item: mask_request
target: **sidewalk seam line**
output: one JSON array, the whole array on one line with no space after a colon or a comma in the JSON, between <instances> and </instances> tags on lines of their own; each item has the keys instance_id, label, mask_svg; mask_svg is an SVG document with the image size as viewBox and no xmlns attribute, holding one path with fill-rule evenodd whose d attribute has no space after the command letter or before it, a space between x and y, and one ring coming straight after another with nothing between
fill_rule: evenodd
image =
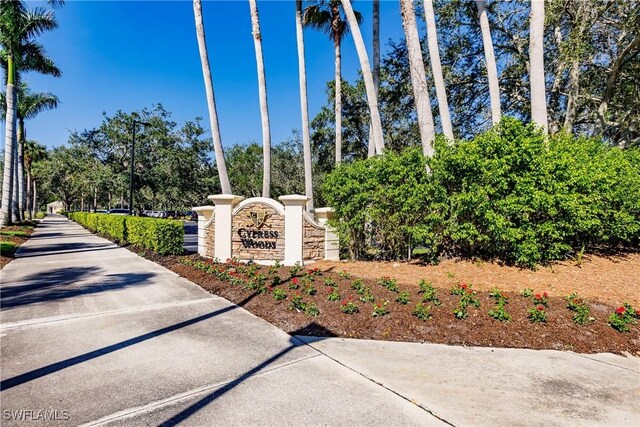
<instances>
[{"instance_id":1,"label":"sidewalk seam line","mask_svg":"<svg viewBox=\"0 0 640 427\"><path fill-rule=\"evenodd\" d=\"M139 413L148 413L159 408L163 408L172 404L189 398L196 395L204 393L211 390L220 388L235 381L234 379L204 386L171 396L167 398L154 401L142 406L126 409L110 414L98 419L79 425L82 427L86 427L103 425L110 422L129 418ZM295 360L258 372L247 377L247 379L275 371L322 355L318 350L318 353Z\"/></svg>"},{"instance_id":2,"label":"sidewalk seam line","mask_svg":"<svg viewBox=\"0 0 640 427\"><path fill-rule=\"evenodd\" d=\"M616 368L639 375L640 375L640 372L624 367L620 366L604 361L596 359L593 358L586 355L575 353L575 355L579 356L579 357L610 366Z\"/></svg>"},{"instance_id":3,"label":"sidewalk seam line","mask_svg":"<svg viewBox=\"0 0 640 427\"><path fill-rule=\"evenodd\" d=\"M445 423L450 426L455 427L455 424L439 416L433 411L401 394L357 370L349 366L330 356L326 353L319 349L313 346L311 343L305 342L306 345L319 352L331 360L359 375L363 377L377 385L387 390L410 403L418 407L432 416Z\"/></svg>"},{"instance_id":4,"label":"sidewalk seam line","mask_svg":"<svg viewBox=\"0 0 640 427\"><path fill-rule=\"evenodd\" d=\"M219 298L214 297L210 298L205 298L177 303L163 303L146 306L133 307L86 314L64 316L27 320L15 322L11 322L4 324L0 323L0 331L4 331L16 329L27 328L33 326L38 326L55 323L87 318L114 315L156 310L160 310L175 307L179 307L202 303L209 301L215 301Z\"/></svg>"}]
</instances>

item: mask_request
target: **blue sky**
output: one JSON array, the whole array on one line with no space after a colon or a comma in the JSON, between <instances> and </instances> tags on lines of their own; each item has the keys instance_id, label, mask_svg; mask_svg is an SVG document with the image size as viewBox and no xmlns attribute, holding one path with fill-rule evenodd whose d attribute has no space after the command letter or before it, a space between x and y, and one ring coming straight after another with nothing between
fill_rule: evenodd
<instances>
[{"instance_id":1,"label":"blue sky","mask_svg":"<svg viewBox=\"0 0 640 427\"><path fill-rule=\"evenodd\" d=\"M210 129L191 1L72 1L56 12L60 28L39 38L64 74L60 79L28 73L25 78L33 90L54 92L62 102L56 110L45 112L27 123L27 136L51 147L65 143L71 131L97 127L102 120L102 113L112 114L119 109L129 112L160 103L181 123L199 116L204 118L203 125ZM261 140L260 118L255 60L248 0L220 1L203 1L203 14L224 146ZM293 129L300 129L297 55L295 33L295 7L292 1L258 0L262 29L272 134L272 141L276 143L286 139ZM305 35L310 115L314 117L326 100L326 82L333 78L333 47L326 35L306 28ZM397 40L403 35L397 1L381 1L381 37L383 53L388 38ZM343 44L343 77L352 82L357 76L359 65L352 38L348 35ZM353 6L364 15L362 31L371 54L371 1L356 1Z\"/></svg>"}]
</instances>

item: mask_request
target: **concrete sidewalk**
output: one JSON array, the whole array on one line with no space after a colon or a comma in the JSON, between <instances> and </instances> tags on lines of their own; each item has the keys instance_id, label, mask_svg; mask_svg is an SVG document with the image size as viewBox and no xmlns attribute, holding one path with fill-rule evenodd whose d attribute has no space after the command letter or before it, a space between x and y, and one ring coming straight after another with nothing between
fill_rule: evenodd
<instances>
[{"instance_id":1,"label":"concrete sidewalk","mask_svg":"<svg viewBox=\"0 0 640 427\"><path fill-rule=\"evenodd\" d=\"M567 352L469 348L421 344L292 337L241 308L211 294L167 270L90 233L61 217L49 217L1 274L0 301L0 348L2 424L68 425L390 425L640 425L640 359L609 355L579 355Z\"/></svg>"}]
</instances>

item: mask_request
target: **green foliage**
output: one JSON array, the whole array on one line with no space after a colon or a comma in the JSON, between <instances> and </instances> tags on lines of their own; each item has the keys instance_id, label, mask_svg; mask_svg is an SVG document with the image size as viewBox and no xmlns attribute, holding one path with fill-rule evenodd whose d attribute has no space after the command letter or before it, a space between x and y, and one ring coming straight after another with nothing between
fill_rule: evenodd
<instances>
[{"instance_id":1,"label":"green foliage","mask_svg":"<svg viewBox=\"0 0 640 427\"><path fill-rule=\"evenodd\" d=\"M276 301L283 300L287 298L287 294L286 293L283 289L278 288L273 290L273 299Z\"/></svg>"},{"instance_id":2,"label":"green foliage","mask_svg":"<svg viewBox=\"0 0 640 427\"><path fill-rule=\"evenodd\" d=\"M415 308L416 309L412 312L412 316L413 315L420 320L426 320L431 317L431 306L418 303Z\"/></svg>"},{"instance_id":3,"label":"green foliage","mask_svg":"<svg viewBox=\"0 0 640 427\"><path fill-rule=\"evenodd\" d=\"M542 323L546 322L547 318L547 314L544 310L544 306L540 305L537 306L532 308L528 310L528 316L529 320L533 323Z\"/></svg>"},{"instance_id":4,"label":"green foliage","mask_svg":"<svg viewBox=\"0 0 640 427\"><path fill-rule=\"evenodd\" d=\"M378 284L385 287L389 290L393 292L399 292L399 289L397 285L397 279L392 278L388 277L384 277L380 279L379 278Z\"/></svg>"},{"instance_id":5,"label":"green foliage","mask_svg":"<svg viewBox=\"0 0 640 427\"><path fill-rule=\"evenodd\" d=\"M396 302L397 302L404 305L408 303L410 300L410 293L407 291L401 291L396 298Z\"/></svg>"},{"instance_id":6,"label":"green foliage","mask_svg":"<svg viewBox=\"0 0 640 427\"><path fill-rule=\"evenodd\" d=\"M34 217L37 219L42 219L46 217L46 213L42 211L37 211L39 212L36 212Z\"/></svg>"},{"instance_id":7,"label":"green foliage","mask_svg":"<svg viewBox=\"0 0 640 427\"><path fill-rule=\"evenodd\" d=\"M389 313L389 311L387 308L389 301L385 301L384 303L375 304L372 312L372 316L375 317L381 317Z\"/></svg>"},{"instance_id":8,"label":"green foliage","mask_svg":"<svg viewBox=\"0 0 640 427\"><path fill-rule=\"evenodd\" d=\"M27 237L30 235L29 234L23 231L4 230L0 230L0 235L12 236L19 237Z\"/></svg>"},{"instance_id":9,"label":"green foliage","mask_svg":"<svg viewBox=\"0 0 640 427\"><path fill-rule=\"evenodd\" d=\"M316 305L317 304L310 302L312 303L307 303L304 310L305 314L306 314L312 317L316 317L319 316L320 312Z\"/></svg>"},{"instance_id":10,"label":"green foliage","mask_svg":"<svg viewBox=\"0 0 640 427\"><path fill-rule=\"evenodd\" d=\"M177 254L183 254L184 227L181 221L150 218L133 217L121 215L97 214L82 212L72 212L68 215L70 219L91 230L107 236L120 243L128 243L154 251L160 255Z\"/></svg>"},{"instance_id":11,"label":"green foliage","mask_svg":"<svg viewBox=\"0 0 640 427\"><path fill-rule=\"evenodd\" d=\"M341 307L341 311L346 314L354 314L358 312L359 312L359 307L354 303L350 300L346 301L342 301Z\"/></svg>"},{"instance_id":12,"label":"green foliage","mask_svg":"<svg viewBox=\"0 0 640 427\"><path fill-rule=\"evenodd\" d=\"M8 256L12 255L15 250L17 245L13 242L5 241L0 241L0 254L7 256L8 254Z\"/></svg>"},{"instance_id":13,"label":"green foliage","mask_svg":"<svg viewBox=\"0 0 640 427\"><path fill-rule=\"evenodd\" d=\"M324 191L329 203L337 211L333 223L351 257L358 259L374 258L395 259L404 257L409 248L417 246L431 248L429 259L434 260L443 253L469 258L496 259L526 267L564 258L582 251L636 247L640 244L640 166L638 149L622 150L610 147L597 140L560 134L547 138L534 127L506 117L498 126L467 141L463 140L449 145L440 140L436 142L436 154L429 162L432 173L427 172L425 159L417 148L341 165L326 177Z\"/></svg>"},{"instance_id":14,"label":"green foliage","mask_svg":"<svg viewBox=\"0 0 640 427\"><path fill-rule=\"evenodd\" d=\"M419 281L420 293L422 293L422 298L423 302L433 302L437 306L441 305L441 302L437 296L437 290L433 286L431 282L427 282L424 280Z\"/></svg>"}]
</instances>

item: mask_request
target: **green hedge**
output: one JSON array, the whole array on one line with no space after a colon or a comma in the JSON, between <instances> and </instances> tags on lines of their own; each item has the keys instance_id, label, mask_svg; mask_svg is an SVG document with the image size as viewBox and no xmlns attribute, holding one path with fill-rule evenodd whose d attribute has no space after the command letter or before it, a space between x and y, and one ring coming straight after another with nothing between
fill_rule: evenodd
<instances>
[{"instance_id":1,"label":"green hedge","mask_svg":"<svg viewBox=\"0 0 640 427\"><path fill-rule=\"evenodd\" d=\"M69 218L92 231L105 235L122 244L127 243L152 250L162 255L171 254L182 254L184 233L183 223L179 221L161 219L133 217L122 215L101 214L82 212L70 212Z\"/></svg>"},{"instance_id":2,"label":"green hedge","mask_svg":"<svg viewBox=\"0 0 640 427\"><path fill-rule=\"evenodd\" d=\"M443 141L436 141L436 155L427 161L422 157L418 148L376 157L340 166L326 178L323 188L329 204L337 210L335 224L343 243L354 258L405 258L411 248L422 246L428 250L420 250L433 260L444 254L472 258L495 259L527 267L568 257L581 251L614 250L640 247L640 149L622 150L608 146L600 141L561 134L547 138L534 127L506 117L497 127L470 140L448 145ZM427 162L432 172L427 172Z\"/></svg>"}]
</instances>

